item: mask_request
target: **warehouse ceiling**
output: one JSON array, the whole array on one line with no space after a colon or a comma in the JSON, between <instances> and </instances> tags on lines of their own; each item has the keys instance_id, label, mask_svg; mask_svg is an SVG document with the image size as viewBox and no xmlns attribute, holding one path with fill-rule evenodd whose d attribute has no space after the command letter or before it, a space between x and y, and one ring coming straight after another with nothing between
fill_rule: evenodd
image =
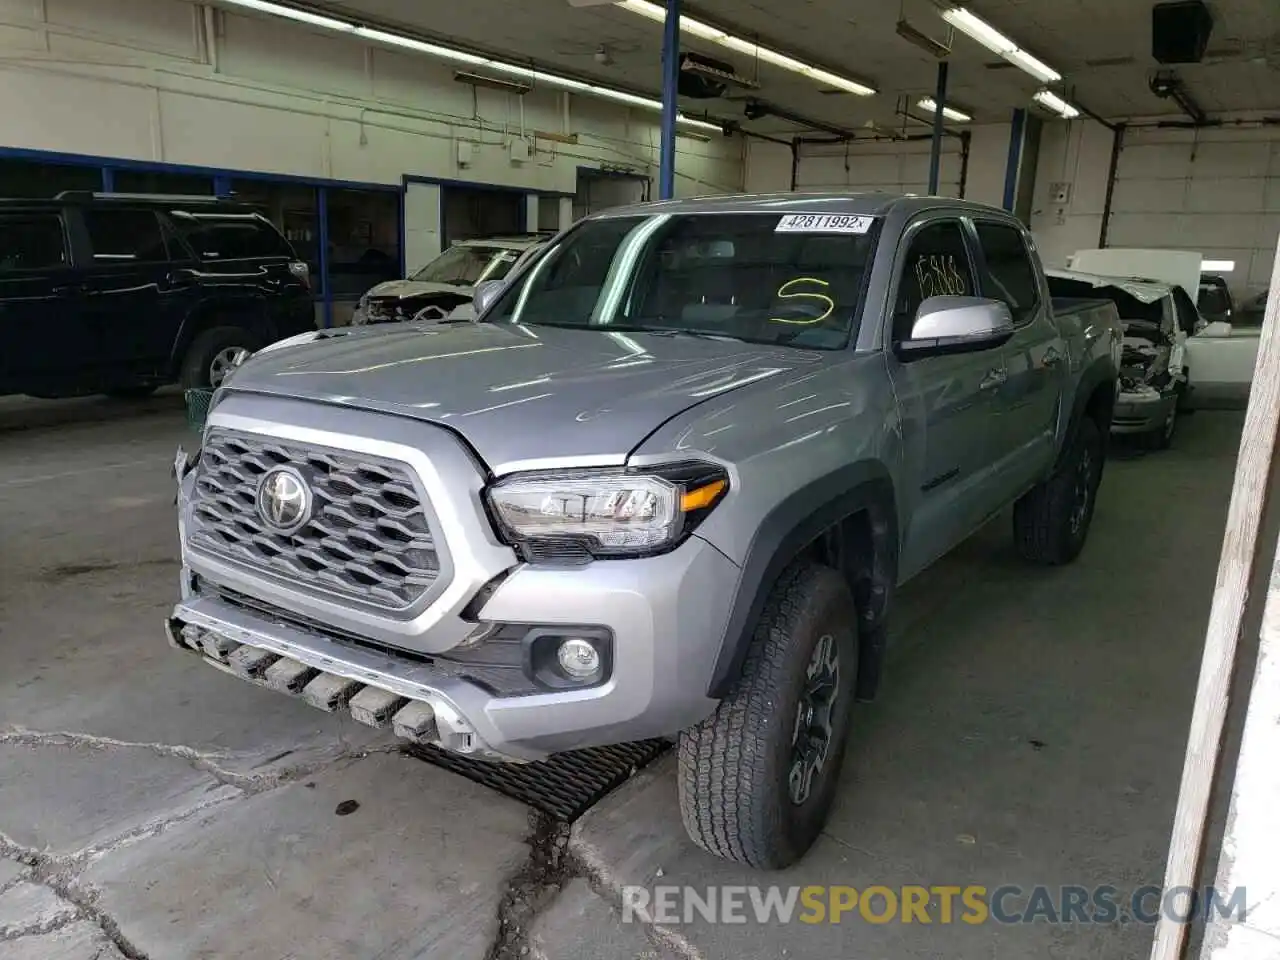
<instances>
[{"instance_id":1,"label":"warehouse ceiling","mask_svg":"<svg viewBox=\"0 0 1280 960\"><path fill-rule=\"evenodd\" d=\"M871 98L833 91L810 79L685 34L683 48L732 63L738 75L758 81L758 90L730 88L726 99L682 101L685 111L741 121L746 97L757 97L799 115L850 130L903 127L898 108L933 92L938 61L932 53L898 35L899 19L950 48L950 99L979 122L1006 120L1014 107L1026 107L1041 84L960 32L953 35L931 0L701 0L686 4L685 13L841 75L868 82L880 92ZM324 0L330 9L566 71L602 83L656 93L660 88L661 24L610 4L586 0L470 0L452 5L411 0ZM967 7L1065 77L1059 90L1091 111L1111 119L1185 115L1175 101L1152 94L1149 82L1159 66L1152 57L1151 0L976 0ZM1211 116L1244 111L1280 111L1280 3L1275 0L1215 0L1211 6L1216 20L1203 63L1173 67L1193 99ZM795 128L773 116L744 124L759 132L792 132Z\"/></svg>"}]
</instances>

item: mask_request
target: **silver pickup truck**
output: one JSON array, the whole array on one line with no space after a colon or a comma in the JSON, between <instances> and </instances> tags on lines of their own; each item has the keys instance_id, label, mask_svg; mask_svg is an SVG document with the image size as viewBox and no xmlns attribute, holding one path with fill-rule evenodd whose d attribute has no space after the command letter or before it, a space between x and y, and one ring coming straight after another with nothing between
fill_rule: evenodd
<instances>
[{"instance_id":1,"label":"silver pickup truck","mask_svg":"<svg viewBox=\"0 0 1280 960\"><path fill-rule=\"evenodd\" d=\"M535 761L560 751L652 737L678 737L680 806L691 838L710 852L764 869L795 862L817 837L832 802L855 701L875 694L894 591L1009 506L1017 549L1030 561L1061 565L1079 554L1091 522L1116 392L1122 332L1110 301L1052 302L1030 234L1006 211L959 200L858 194L727 197L620 208L581 220L501 285L477 290L477 321L314 332L261 350L233 372L215 395L198 454L178 456L182 596L167 624L171 643L246 679L445 749L501 761Z\"/></svg>"}]
</instances>

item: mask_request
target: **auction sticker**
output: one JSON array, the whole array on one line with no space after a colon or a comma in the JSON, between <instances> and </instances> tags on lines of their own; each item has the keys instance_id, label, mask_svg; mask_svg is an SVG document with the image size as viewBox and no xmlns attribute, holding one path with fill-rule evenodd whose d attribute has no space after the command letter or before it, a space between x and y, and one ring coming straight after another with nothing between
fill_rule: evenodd
<instances>
[{"instance_id":1,"label":"auction sticker","mask_svg":"<svg viewBox=\"0 0 1280 960\"><path fill-rule=\"evenodd\" d=\"M874 222L874 218L869 216L839 215L826 215L822 214L802 215L783 215L775 228L775 232L814 233L866 234Z\"/></svg>"}]
</instances>

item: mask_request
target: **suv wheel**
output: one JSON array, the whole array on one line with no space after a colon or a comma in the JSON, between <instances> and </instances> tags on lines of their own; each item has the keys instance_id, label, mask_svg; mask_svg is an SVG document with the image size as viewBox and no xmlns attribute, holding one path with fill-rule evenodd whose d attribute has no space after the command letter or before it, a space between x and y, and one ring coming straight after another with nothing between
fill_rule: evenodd
<instances>
[{"instance_id":1,"label":"suv wheel","mask_svg":"<svg viewBox=\"0 0 1280 960\"><path fill-rule=\"evenodd\" d=\"M774 588L752 640L740 680L708 719L681 734L679 745L679 792L682 817L689 835L699 846L720 857L765 869L780 869L797 861L812 845L825 824L838 784L854 698L858 651L856 606L848 586L835 570L806 561L791 568Z\"/></svg>"},{"instance_id":2,"label":"suv wheel","mask_svg":"<svg viewBox=\"0 0 1280 960\"><path fill-rule=\"evenodd\" d=\"M235 365L238 354L242 351L252 351L258 348L257 340L250 331L236 327L217 327L200 333L191 343L184 358L180 375L182 389L216 388Z\"/></svg>"},{"instance_id":3,"label":"suv wheel","mask_svg":"<svg viewBox=\"0 0 1280 960\"><path fill-rule=\"evenodd\" d=\"M1024 559L1047 565L1065 564L1075 559L1084 545L1094 510L1103 469L1104 449L1098 426L1091 418L1083 417L1076 426L1071 444L1052 475L1019 499L1014 508L1014 538L1018 551Z\"/></svg>"}]
</instances>

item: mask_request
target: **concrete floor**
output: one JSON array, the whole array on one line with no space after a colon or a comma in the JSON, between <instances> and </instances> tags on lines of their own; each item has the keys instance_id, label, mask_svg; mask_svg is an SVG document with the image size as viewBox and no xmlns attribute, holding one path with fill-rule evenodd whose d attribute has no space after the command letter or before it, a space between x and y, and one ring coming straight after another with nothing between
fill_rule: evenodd
<instances>
[{"instance_id":1,"label":"concrete floor","mask_svg":"<svg viewBox=\"0 0 1280 960\"><path fill-rule=\"evenodd\" d=\"M185 429L176 396L141 404L0 402L0 955L44 960L272 957L462 959L529 955L553 960L659 958L1073 958L1146 955L1152 930L1141 924L870 924L853 915L840 924L622 924L618 910L624 885L834 884L1112 885L1122 890L1160 881L1241 421L1240 414L1203 412L1183 423L1173 451L1109 464L1089 545L1077 565L1059 571L1028 568L1014 558L1002 520L900 594L889 669L879 702L860 708L839 800L826 834L804 863L782 874L751 874L701 854L683 837L669 758L635 778L579 821L568 838L543 829L520 804L399 753L389 738L218 673L165 646L160 624L176 593L177 554L169 464Z\"/></svg>"}]
</instances>

